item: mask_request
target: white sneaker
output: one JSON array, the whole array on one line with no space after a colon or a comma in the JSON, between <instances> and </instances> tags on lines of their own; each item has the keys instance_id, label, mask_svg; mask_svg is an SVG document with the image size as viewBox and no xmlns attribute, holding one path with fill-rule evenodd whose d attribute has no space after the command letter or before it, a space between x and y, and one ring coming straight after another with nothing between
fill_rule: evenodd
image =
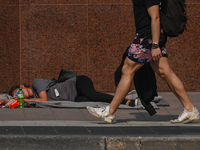
<instances>
[{"instance_id":1,"label":"white sneaker","mask_svg":"<svg viewBox=\"0 0 200 150\"><path fill-rule=\"evenodd\" d=\"M179 115L178 119L172 120L169 122L174 123L184 123L182 124L192 122L197 120L200 119L200 117L198 109L196 107L194 111L187 111L184 107L184 112L183 110L182 114Z\"/></svg>"},{"instance_id":2,"label":"white sneaker","mask_svg":"<svg viewBox=\"0 0 200 150\"><path fill-rule=\"evenodd\" d=\"M107 123L113 123L113 121L115 117L115 115L110 115L109 111L110 109L110 108L108 105L107 107L95 108L88 106L87 105L87 110L94 116L99 119Z\"/></svg>"}]
</instances>

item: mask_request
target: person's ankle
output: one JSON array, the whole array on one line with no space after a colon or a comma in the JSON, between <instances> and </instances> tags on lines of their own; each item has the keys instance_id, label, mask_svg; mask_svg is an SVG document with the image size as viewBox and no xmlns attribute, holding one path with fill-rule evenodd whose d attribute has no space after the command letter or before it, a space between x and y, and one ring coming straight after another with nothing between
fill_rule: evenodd
<instances>
[{"instance_id":1,"label":"person's ankle","mask_svg":"<svg viewBox=\"0 0 200 150\"><path fill-rule=\"evenodd\" d=\"M109 113L110 115L114 115L115 111L109 106Z\"/></svg>"},{"instance_id":2,"label":"person's ankle","mask_svg":"<svg viewBox=\"0 0 200 150\"><path fill-rule=\"evenodd\" d=\"M189 106L191 107L185 107L185 109L189 112L191 112L195 110L195 107L193 106Z\"/></svg>"}]
</instances>

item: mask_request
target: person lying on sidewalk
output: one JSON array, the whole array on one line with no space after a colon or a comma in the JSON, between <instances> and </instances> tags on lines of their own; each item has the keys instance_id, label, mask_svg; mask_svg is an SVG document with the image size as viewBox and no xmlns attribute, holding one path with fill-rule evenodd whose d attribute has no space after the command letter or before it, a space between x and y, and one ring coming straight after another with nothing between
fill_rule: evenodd
<instances>
[{"instance_id":1,"label":"person lying on sidewalk","mask_svg":"<svg viewBox=\"0 0 200 150\"><path fill-rule=\"evenodd\" d=\"M20 85L13 86L10 90L9 95L10 95L16 98L15 94L18 92L20 87L21 87L24 92L25 102L32 101L40 102L41 101L67 101L84 102L88 101L97 102L105 102L109 103L113 100L113 95L97 92L94 88L92 80L89 77L85 76L75 76L63 82L57 83L52 86L49 86L52 81L48 79L35 79L33 82L31 87ZM122 102L121 104L124 104L135 107L137 100L130 100L132 99L126 97ZM2 99L4 100L0 100L0 108L3 104L4 105L10 101L12 99Z\"/></svg>"}]
</instances>

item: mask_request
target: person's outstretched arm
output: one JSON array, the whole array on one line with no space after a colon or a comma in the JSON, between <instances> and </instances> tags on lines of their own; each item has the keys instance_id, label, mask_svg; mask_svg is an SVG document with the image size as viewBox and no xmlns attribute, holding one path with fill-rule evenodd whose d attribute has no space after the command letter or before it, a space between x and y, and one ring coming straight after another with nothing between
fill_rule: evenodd
<instances>
[{"instance_id":1,"label":"person's outstretched arm","mask_svg":"<svg viewBox=\"0 0 200 150\"><path fill-rule=\"evenodd\" d=\"M32 101L40 102L41 101L47 101L48 100L46 91L43 91L39 93L39 98L26 99L24 100L25 102Z\"/></svg>"},{"instance_id":2,"label":"person's outstretched arm","mask_svg":"<svg viewBox=\"0 0 200 150\"><path fill-rule=\"evenodd\" d=\"M1 107L6 104L11 100L14 98L10 98L12 99L0 99L0 107Z\"/></svg>"},{"instance_id":3,"label":"person's outstretched arm","mask_svg":"<svg viewBox=\"0 0 200 150\"><path fill-rule=\"evenodd\" d=\"M39 98L25 99L24 100L25 102L32 101L40 102L41 101L47 101L48 100L46 91L42 91L41 93L40 91ZM0 99L0 108L4 105L8 103L9 101L13 99L18 99L14 97L15 98L7 99Z\"/></svg>"}]
</instances>

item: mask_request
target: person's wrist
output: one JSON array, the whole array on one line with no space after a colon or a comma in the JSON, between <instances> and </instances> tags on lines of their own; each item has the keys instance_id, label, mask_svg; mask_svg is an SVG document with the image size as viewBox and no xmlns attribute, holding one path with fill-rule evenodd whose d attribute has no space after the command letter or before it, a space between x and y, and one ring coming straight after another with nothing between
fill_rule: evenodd
<instances>
[{"instance_id":1,"label":"person's wrist","mask_svg":"<svg viewBox=\"0 0 200 150\"><path fill-rule=\"evenodd\" d=\"M157 43L153 43L152 45L152 49L156 49L160 47L159 46Z\"/></svg>"}]
</instances>

